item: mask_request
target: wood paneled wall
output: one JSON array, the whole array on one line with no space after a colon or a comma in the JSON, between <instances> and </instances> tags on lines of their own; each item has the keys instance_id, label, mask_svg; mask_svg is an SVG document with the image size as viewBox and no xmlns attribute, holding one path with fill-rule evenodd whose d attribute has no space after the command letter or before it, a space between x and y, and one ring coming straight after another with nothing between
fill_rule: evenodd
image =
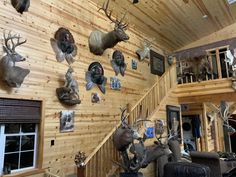
<instances>
[{"instance_id":1,"label":"wood paneled wall","mask_svg":"<svg viewBox=\"0 0 236 177\"><path fill-rule=\"evenodd\" d=\"M28 12L21 15L15 11L8 0L0 1L0 38L4 29L13 31L21 34L21 36L27 39L27 43L17 48L17 51L26 57L26 61L21 63L17 63L17 65L30 69L30 74L26 77L24 82L20 88L9 89L2 81L0 84L0 97L4 97L43 100L45 107L43 118L44 122L43 161L43 168L50 167L52 172L61 176L67 176L76 173L74 161L74 157L77 151L85 151L87 155L94 149L103 138L114 126L119 119L120 107L124 106L128 103L134 104L152 84L157 80L156 76L150 74L149 66L147 61L139 62L137 70L131 70L131 59L138 60L135 52L138 47L141 47L141 42L144 37L147 38L145 34L130 27L127 31L130 37L130 41L120 43L113 49L109 49L101 56L96 56L89 52L88 43L88 37L91 31L97 29L108 31L112 29L111 25L102 12L97 12L98 8L92 1L88 0L33 0ZM81 104L73 107L64 107L58 100L55 93L55 89L64 85L64 75L68 68L67 62L58 63L50 44L50 40L59 27L64 27L69 29L73 35L78 49L76 60L72 65L75 77L79 83L79 92L82 102ZM89 65L92 61L98 61L103 65L108 82L106 88L106 94L104 95L95 87L90 91L86 91L85 86L85 73ZM122 87L120 91L109 90L110 78L115 75L110 64L111 55L115 49L121 50L123 52L127 66L125 77L120 76ZM75 110L75 128L74 132L66 133L60 133L59 127L59 112L63 110ZM98 92L101 96L103 100L101 104L91 104L91 92ZM157 44L152 48L159 53L164 53L157 46L161 44ZM51 146L51 140L54 140L55 144ZM0 55L4 54L0 48Z\"/></svg>"}]
</instances>

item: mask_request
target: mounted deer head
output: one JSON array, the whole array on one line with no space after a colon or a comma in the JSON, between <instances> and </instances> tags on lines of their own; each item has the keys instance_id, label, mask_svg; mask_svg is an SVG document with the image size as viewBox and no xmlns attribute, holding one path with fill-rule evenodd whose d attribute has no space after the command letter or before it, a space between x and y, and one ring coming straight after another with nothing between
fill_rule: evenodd
<instances>
[{"instance_id":1,"label":"mounted deer head","mask_svg":"<svg viewBox=\"0 0 236 177\"><path fill-rule=\"evenodd\" d=\"M9 30L9 32L7 36L4 30L3 38L4 36L4 42L3 49L6 54L1 60L1 75L3 80L11 87L20 87L24 79L29 73L30 72L28 69L24 69L15 65L16 62L25 61L25 58L19 54L15 51L16 47L26 43L26 40L20 41L21 38L20 35L14 34L13 36Z\"/></svg>"},{"instance_id":2,"label":"mounted deer head","mask_svg":"<svg viewBox=\"0 0 236 177\"><path fill-rule=\"evenodd\" d=\"M89 37L89 44L90 52L91 52L96 55L102 55L104 51L108 48L111 48L115 46L118 42L125 41L129 39L129 37L125 32L126 29L128 25L127 23L123 23L126 13L123 16L120 20L112 18L112 11L109 11L108 9L110 0L107 0L107 2L104 2L102 7L98 10L103 10L110 21L115 24L115 27L113 31L106 33L102 32L98 30L92 32Z\"/></svg>"},{"instance_id":3,"label":"mounted deer head","mask_svg":"<svg viewBox=\"0 0 236 177\"><path fill-rule=\"evenodd\" d=\"M143 44L143 48L142 49L138 49L136 52L136 53L141 61L145 59L146 58L150 59L150 53L151 43L155 41L155 38L154 38L150 41L144 40Z\"/></svg>"},{"instance_id":4,"label":"mounted deer head","mask_svg":"<svg viewBox=\"0 0 236 177\"><path fill-rule=\"evenodd\" d=\"M28 11L28 9L30 5L30 0L11 0L12 7L13 6L16 10L16 11L22 14L24 14L22 13Z\"/></svg>"}]
</instances>

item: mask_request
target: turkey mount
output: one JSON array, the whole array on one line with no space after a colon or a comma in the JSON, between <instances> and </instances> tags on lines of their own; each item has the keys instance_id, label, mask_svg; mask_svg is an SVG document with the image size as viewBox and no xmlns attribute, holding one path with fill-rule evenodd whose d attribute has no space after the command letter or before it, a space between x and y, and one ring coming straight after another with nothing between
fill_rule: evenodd
<instances>
[{"instance_id":1,"label":"turkey mount","mask_svg":"<svg viewBox=\"0 0 236 177\"><path fill-rule=\"evenodd\" d=\"M51 45L56 55L56 58L58 62L60 62L64 61L65 58L68 63L69 64L73 63L75 61L74 58L77 54L77 48L75 44L75 41L72 35L68 29L61 27L55 32L54 38L52 38L50 39Z\"/></svg>"}]
</instances>

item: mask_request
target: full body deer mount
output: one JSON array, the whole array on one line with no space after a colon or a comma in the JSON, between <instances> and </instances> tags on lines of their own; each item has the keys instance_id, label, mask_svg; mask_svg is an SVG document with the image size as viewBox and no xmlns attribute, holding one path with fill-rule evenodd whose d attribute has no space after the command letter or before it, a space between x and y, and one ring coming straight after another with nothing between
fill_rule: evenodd
<instances>
[{"instance_id":1,"label":"full body deer mount","mask_svg":"<svg viewBox=\"0 0 236 177\"><path fill-rule=\"evenodd\" d=\"M20 41L21 38L20 35L16 34L12 35L10 31L9 32L7 36L4 30L3 36L4 38L4 42L3 49L6 54L1 60L0 67L1 65L1 74L2 80L6 82L10 87L20 87L25 77L29 74L30 70L29 69L25 69L14 65L17 62L25 61L26 59L15 51L16 47L26 43L26 40Z\"/></svg>"},{"instance_id":2,"label":"full body deer mount","mask_svg":"<svg viewBox=\"0 0 236 177\"><path fill-rule=\"evenodd\" d=\"M107 48L111 48L115 46L118 42L125 41L129 39L129 37L125 32L126 29L128 25L127 23L123 23L126 13L124 15L120 20L116 19L113 19L111 15L112 15L112 11L108 12L109 2L111 0L107 0L99 10L103 10L104 11L106 16L111 20L111 22L115 24L115 27L113 31L106 33L99 31L101 30L92 31L89 37L89 44L90 52L91 52L96 55L102 55Z\"/></svg>"},{"instance_id":3,"label":"full body deer mount","mask_svg":"<svg viewBox=\"0 0 236 177\"><path fill-rule=\"evenodd\" d=\"M28 9L30 5L30 0L11 0L12 7L13 6L16 10L16 11L22 14L24 14L22 13L28 11Z\"/></svg>"},{"instance_id":4,"label":"full body deer mount","mask_svg":"<svg viewBox=\"0 0 236 177\"><path fill-rule=\"evenodd\" d=\"M63 103L70 106L78 104L82 103L81 102L78 92L78 83L74 78L72 74L75 71L70 67L69 67L65 75L65 83L63 87L55 89L59 100Z\"/></svg>"},{"instance_id":5,"label":"full body deer mount","mask_svg":"<svg viewBox=\"0 0 236 177\"><path fill-rule=\"evenodd\" d=\"M75 41L72 35L68 29L61 27L56 32L53 38L50 39L51 45L56 55L56 58L58 62L60 62L64 61L65 58L69 65L70 64L74 62L74 58L77 54L77 48L75 44Z\"/></svg>"}]
</instances>

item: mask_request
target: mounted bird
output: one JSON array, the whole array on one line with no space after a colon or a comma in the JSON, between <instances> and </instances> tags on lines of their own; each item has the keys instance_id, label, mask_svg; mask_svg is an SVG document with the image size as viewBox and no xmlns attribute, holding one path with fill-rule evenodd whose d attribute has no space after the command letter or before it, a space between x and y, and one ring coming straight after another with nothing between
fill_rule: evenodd
<instances>
[{"instance_id":1,"label":"mounted bird","mask_svg":"<svg viewBox=\"0 0 236 177\"><path fill-rule=\"evenodd\" d=\"M68 29L61 27L56 31L54 38L52 38L50 39L51 45L56 55L56 58L58 62L61 62L65 60L69 63L67 64L71 64L75 61L74 58L77 54L77 47L76 47L74 38L70 31Z\"/></svg>"}]
</instances>

